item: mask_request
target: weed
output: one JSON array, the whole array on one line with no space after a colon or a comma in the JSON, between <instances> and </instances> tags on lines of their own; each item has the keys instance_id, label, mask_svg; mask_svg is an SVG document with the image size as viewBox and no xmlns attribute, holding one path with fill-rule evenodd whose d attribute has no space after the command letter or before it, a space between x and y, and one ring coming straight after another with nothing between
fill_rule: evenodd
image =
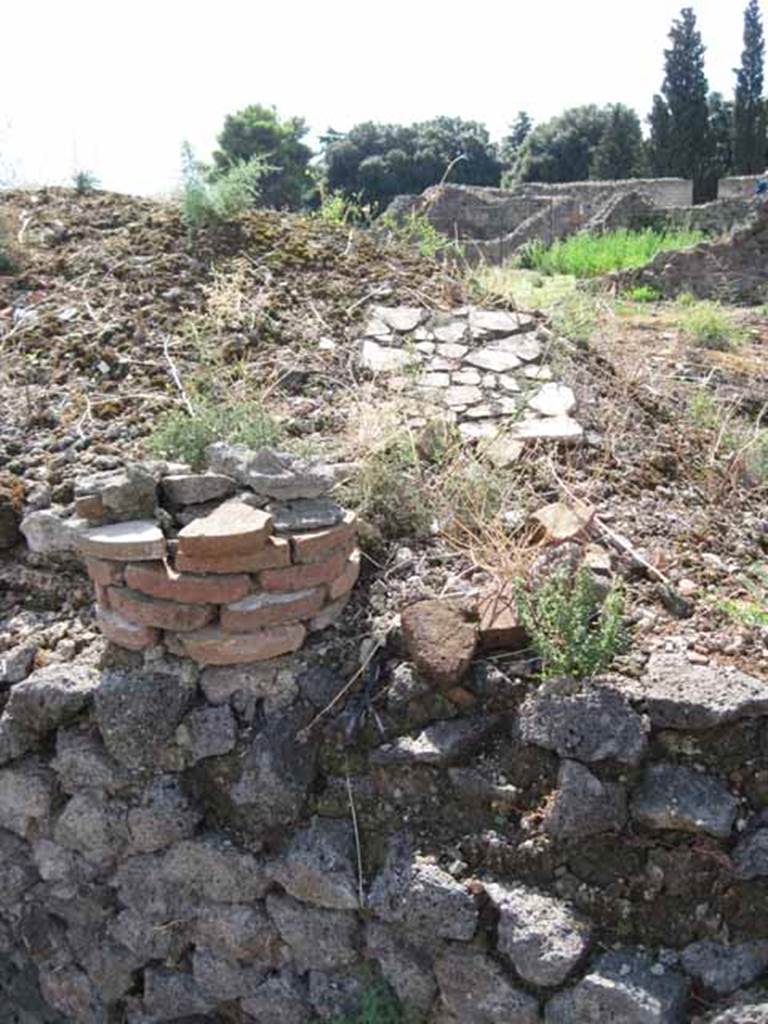
<instances>
[{"instance_id":1,"label":"weed","mask_svg":"<svg viewBox=\"0 0 768 1024\"><path fill-rule=\"evenodd\" d=\"M722 420L722 415L716 399L706 388L700 388L688 401L687 408L689 417L695 426L704 429L713 429L718 428Z\"/></svg>"},{"instance_id":2,"label":"weed","mask_svg":"<svg viewBox=\"0 0 768 1024\"><path fill-rule=\"evenodd\" d=\"M574 291L576 287L576 279L571 275L559 275L543 276L535 272L521 269L506 264L502 266L482 266L475 269L470 276L470 283L481 305L486 296L494 297L499 296L513 303L517 308L530 309L537 308L547 311L560 300Z\"/></svg>"},{"instance_id":3,"label":"weed","mask_svg":"<svg viewBox=\"0 0 768 1024\"><path fill-rule=\"evenodd\" d=\"M698 346L709 349L727 350L735 343L743 339L743 331L734 324L728 313L719 302L708 300L697 301L681 303L684 311L679 320L679 326L688 337Z\"/></svg>"},{"instance_id":4,"label":"weed","mask_svg":"<svg viewBox=\"0 0 768 1024\"><path fill-rule=\"evenodd\" d=\"M517 257L518 266L548 274L572 274L578 277L599 276L614 270L630 269L646 265L658 252L684 248L698 243L705 236L699 231L681 230L667 232L650 228L640 231L621 229L601 234L578 233L548 245L536 239L522 248Z\"/></svg>"},{"instance_id":5,"label":"weed","mask_svg":"<svg viewBox=\"0 0 768 1024\"><path fill-rule=\"evenodd\" d=\"M421 212L412 211L403 218L395 218L385 212L376 223L387 231L391 237L399 241L416 247L421 255L432 259L457 252L456 243L436 229L425 214Z\"/></svg>"},{"instance_id":6,"label":"weed","mask_svg":"<svg viewBox=\"0 0 768 1024\"><path fill-rule=\"evenodd\" d=\"M734 621L748 628L761 627L768 627L768 568L757 563L748 568L747 574L738 578L749 596L744 599L725 599L717 602L717 607Z\"/></svg>"},{"instance_id":7,"label":"weed","mask_svg":"<svg viewBox=\"0 0 768 1024\"><path fill-rule=\"evenodd\" d=\"M223 174L213 181L207 180L203 167L195 158L191 148L186 142L182 148L182 176L183 180L182 213L183 220L191 234L202 228L215 226L232 221L257 204L261 193L261 181L265 174L274 169L260 156L233 165Z\"/></svg>"},{"instance_id":8,"label":"weed","mask_svg":"<svg viewBox=\"0 0 768 1024\"><path fill-rule=\"evenodd\" d=\"M8 240L8 232L1 218L0 221L0 274L10 274L15 272L16 268L16 262L12 256L10 243Z\"/></svg>"},{"instance_id":9,"label":"weed","mask_svg":"<svg viewBox=\"0 0 768 1024\"><path fill-rule=\"evenodd\" d=\"M371 206L363 204L360 196L350 197L339 190L328 192L321 188L321 198L320 205L313 215L327 223L339 226L360 225L364 226L370 224L372 217Z\"/></svg>"},{"instance_id":10,"label":"weed","mask_svg":"<svg viewBox=\"0 0 768 1024\"><path fill-rule=\"evenodd\" d=\"M549 312L552 325L558 333L572 341L584 345L588 343L597 328L599 313L599 303L596 297L584 292L575 290L565 294L549 308Z\"/></svg>"},{"instance_id":11,"label":"weed","mask_svg":"<svg viewBox=\"0 0 768 1024\"><path fill-rule=\"evenodd\" d=\"M622 618L624 601L621 589L614 584L600 608L595 587L589 569L583 566L574 573L565 568L551 574L535 587L531 587L519 578L516 586L517 604L520 618L542 662L542 678L569 677L578 679L591 677L606 669L622 646Z\"/></svg>"},{"instance_id":12,"label":"weed","mask_svg":"<svg viewBox=\"0 0 768 1024\"><path fill-rule=\"evenodd\" d=\"M98 179L92 172L85 170L80 170L74 173L72 180L74 188L78 195L86 195L91 193L98 189L100 183Z\"/></svg>"},{"instance_id":13,"label":"weed","mask_svg":"<svg viewBox=\"0 0 768 1024\"><path fill-rule=\"evenodd\" d=\"M650 303L659 301L662 297L662 293L658 289L648 285L641 285L629 290L626 294L628 298L635 302L644 303Z\"/></svg>"},{"instance_id":14,"label":"weed","mask_svg":"<svg viewBox=\"0 0 768 1024\"><path fill-rule=\"evenodd\" d=\"M280 428L259 402L247 401L220 402L213 398L199 396L192 399L192 414L178 408L161 416L155 429L147 441L148 448L154 453L186 462L196 469L205 466L207 446L216 441L223 440L242 443L251 448L257 448L276 443L280 438Z\"/></svg>"},{"instance_id":15,"label":"weed","mask_svg":"<svg viewBox=\"0 0 768 1024\"><path fill-rule=\"evenodd\" d=\"M360 1010L352 1016L346 1016L342 1018L335 1018L327 1024L416 1024L415 1018L410 1015L405 1015L391 995L381 986L372 986L363 993Z\"/></svg>"}]
</instances>

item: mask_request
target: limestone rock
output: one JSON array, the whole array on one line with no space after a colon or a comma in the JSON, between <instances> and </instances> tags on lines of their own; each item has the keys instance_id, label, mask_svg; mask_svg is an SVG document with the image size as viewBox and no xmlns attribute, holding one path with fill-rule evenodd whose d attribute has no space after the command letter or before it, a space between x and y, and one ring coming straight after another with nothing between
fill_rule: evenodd
<instances>
[{"instance_id":1,"label":"limestone rock","mask_svg":"<svg viewBox=\"0 0 768 1024\"><path fill-rule=\"evenodd\" d=\"M423 321L425 314L425 310L419 307L411 307L405 306L389 307L380 305L373 307L372 316L378 321L384 324L389 329L398 333L408 333L414 330Z\"/></svg>"},{"instance_id":2,"label":"limestone rock","mask_svg":"<svg viewBox=\"0 0 768 1024\"><path fill-rule=\"evenodd\" d=\"M563 760L558 773L557 788L551 803L545 811L544 830L559 839L570 839L590 836L608 831L619 831L624 825L627 817L625 788L621 784L603 782L577 761Z\"/></svg>"},{"instance_id":3,"label":"limestone rock","mask_svg":"<svg viewBox=\"0 0 768 1024\"><path fill-rule=\"evenodd\" d=\"M520 440L529 440L576 441L583 436L583 428L577 421L568 416L551 416L540 419L533 419L523 420L513 426L510 431L513 437Z\"/></svg>"},{"instance_id":4,"label":"limestone rock","mask_svg":"<svg viewBox=\"0 0 768 1024\"><path fill-rule=\"evenodd\" d=\"M20 682L28 677L33 667L34 661L38 648L35 643L22 643L0 653L0 688L4 688L9 685Z\"/></svg>"},{"instance_id":5,"label":"limestone rock","mask_svg":"<svg viewBox=\"0 0 768 1024\"><path fill-rule=\"evenodd\" d=\"M448 602L436 600L416 602L404 609L401 615L403 638L410 657L420 672L441 689L449 689L458 684L468 669L475 651L477 636L475 626L465 620L460 610Z\"/></svg>"},{"instance_id":6,"label":"limestone rock","mask_svg":"<svg viewBox=\"0 0 768 1024\"><path fill-rule=\"evenodd\" d=\"M588 527L594 513L593 508L586 506L572 507L562 502L556 502L541 508L531 515L530 520L536 531L544 542L550 544L558 544L582 536Z\"/></svg>"},{"instance_id":7,"label":"limestone rock","mask_svg":"<svg viewBox=\"0 0 768 1024\"><path fill-rule=\"evenodd\" d=\"M507 351L490 346L470 351L464 358L465 363L480 369L502 374L518 369L522 362L513 352Z\"/></svg>"},{"instance_id":8,"label":"limestone rock","mask_svg":"<svg viewBox=\"0 0 768 1024\"><path fill-rule=\"evenodd\" d=\"M282 858L275 866L275 877L292 897L319 907L337 910L353 910L359 907L358 885L353 836L349 823L345 820L315 818L310 827L296 832Z\"/></svg>"},{"instance_id":9,"label":"limestone rock","mask_svg":"<svg viewBox=\"0 0 768 1024\"><path fill-rule=\"evenodd\" d=\"M588 763L611 759L633 766L640 762L647 747L647 738L641 718L618 693L601 687L599 683L575 684L559 681L544 682L525 700L518 714L521 740L555 751L561 757Z\"/></svg>"},{"instance_id":10,"label":"limestone rock","mask_svg":"<svg viewBox=\"0 0 768 1024\"><path fill-rule=\"evenodd\" d=\"M730 835L739 802L718 779L675 764L659 763L646 767L641 784L634 794L631 803L631 815L637 822L649 828L711 834L718 838L726 838Z\"/></svg>"},{"instance_id":11,"label":"limestone rock","mask_svg":"<svg viewBox=\"0 0 768 1024\"><path fill-rule=\"evenodd\" d=\"M78 549L80 535L89 527L87 521L77 518L65 519L52 510L39 510L28 513L21 521L20 529L31 552L47 556L68 554Z\"/></svg>"},{"instance_id":12,"label":"limestone rock","mask_svg":"<svg viewBox=\"0 0 768 1024\"><path fill-rule=\"evenodd\" d=\"M487 882L483 887L499 913L498 932L498 950L509 957L518 973L526 981L539 986L556 986L561 984L583 957L589 945L591 930L590 924L562 901L526 887Z\"/></svg>"},{"instance_id":13,"label":"limestone rock","mask_svg":"<svg viewBox=\"0 0 768 1024\"><path fill-rule=\"evenodd\" d=\"M366 337L362 342L360 353L360 364L363 369L369 370L373 373L391 373L404 370L420 361L418 353L405 349L386 346Z\"/></svg>"},{"instance_id":14,"label":"limestone rock","mask_svg":"<svg viewBox=\"0 0 768 1024\"><path fill-rule=\"evenodd\" d=\"M571 387L555 382L550 382L544 384L528 402L528 407L545 416L554 417L561 417L568 416L576 406L576 400Z\"/></svg>"},{"instance_id":15,"label":"limestone rock","mask_svg":"<svg viewBox=\"0 0 768 1024\"><path fill-rule=\"evenodd\" d=\"M535 323L534 318L529 315L501 310L484 310L473 308L469 314L469 324L471 333L476 336L489 335L510 335L526 329Z\"/></svg>"},{"instance_id":16,"label":"limestone rock","mask_svg":"<svg viewBox=\"0 0 768 1024\"><path fill-rule=\"evenodd\" d=\"M729 945L711 940L702 940L689 945L682 951L681 960L682 967L705 990L719 996L727 995L756 981L768 966L768 941L755 941Z\"/></svg>"},{"instance_id":17,"label":"limestone rock","mask_svg":"<svg viewBox=\"0 0 768 1024\"><path fill-rule=\"evenodd\" d=\"M436 961L436 971L442 1004L461 1024L537 1024L540 1020L538 1001L530 994L516 987L497 962L483 952L457 949L451 949Z\"/></svg>"}]
</instances>

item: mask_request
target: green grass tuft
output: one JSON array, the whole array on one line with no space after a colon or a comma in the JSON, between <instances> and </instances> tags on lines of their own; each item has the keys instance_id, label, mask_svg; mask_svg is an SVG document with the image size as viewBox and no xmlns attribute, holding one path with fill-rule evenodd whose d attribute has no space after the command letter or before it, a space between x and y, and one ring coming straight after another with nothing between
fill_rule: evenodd
<instances>
[{"instance_id":1,"label":"green grass tuft","mask_svg":"<svg viewBox=\"0 0 768 1024\"><path fill-rule=\"evenodd\" d=\"M744 331L735 324L730 314L719 302L708 300L690 300L686 293L677 300L683 311L678 321L680 327L693 343L700 347L718 350L727 350L744 339Z\"/></svg>"},{"instance_id":2,"label":"green grass tuft","mask_svg":"<svg viewBox=\"0 0 768 1024\"><path fill-rule=\"evenodd\" d=\"M682 230L666 232L649 228L641 231L622 229L601 234L579 233L549 245L535 240L525 246L518 256L518 265L547 274L572 274L581 278L599 276L615 270L631 269L643 266L660 252L684 248L698 243L705 236L700 231Z\"/></svg>"},{"instance_id":3,"label":"green grass tuft","mask_svg":"<svg viewBox=\"0 0 768 1024\"><path fill-rule=\"evenodd\" d=\"M417 1024L416 1018L411 1015L406 1015L393 998L383 987L374 985L363 994L360 1010L352 1016L333 1019L326 1024Z\"/></svg>"}]
</instances>

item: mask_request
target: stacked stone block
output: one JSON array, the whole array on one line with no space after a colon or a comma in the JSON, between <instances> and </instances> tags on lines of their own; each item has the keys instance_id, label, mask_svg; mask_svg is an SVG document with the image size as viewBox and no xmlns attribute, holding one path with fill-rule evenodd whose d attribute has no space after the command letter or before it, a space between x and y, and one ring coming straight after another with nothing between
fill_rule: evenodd
<instances>
[{"instance_id":1,"label":"stacked stone block","mask_svg":"<svg viewBox=\"0 0 768 1024\"><path fill-rule=\"evenodd\" d=\"M294 459L280 456L289 469L278 484L267 485L272 492L290 492L290 501L280 501L271 494L238 489L237 478L214 473L173 473L158 479L160 505L155 517L103 523L105 505L97 488L106 482L92 479L86 484L95 492L79 497L79 512L95 524L80 533L78 544L96 593L98 623L104 635L114 644L136 651L162 643L172 652L205 665L226 665L260 661L298 650L309 632L324 629L339 617L360 572L360 552L356 545L355 515L316 491L328 485L312 477L303 484L309 496L301 497L302 477ZM241 449L241 469L257 454ZM225 449L232 468L232 449ZM129 494L125 506L135 508ZM107 484L114 491L114 477Z\"/></svg>"}]
</instances>

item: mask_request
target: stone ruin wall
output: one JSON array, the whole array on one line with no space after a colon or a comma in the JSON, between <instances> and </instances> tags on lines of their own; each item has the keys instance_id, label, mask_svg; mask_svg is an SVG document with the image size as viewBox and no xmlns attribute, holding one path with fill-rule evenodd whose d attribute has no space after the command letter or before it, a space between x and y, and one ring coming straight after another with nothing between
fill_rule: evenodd
<instances>
[{"instance_id":1,"label":"stone ruin wall","mask_svg":"<svg viewBox=\"0 0 768 1024\"><path fill-rule=\"evenodd\" d=\"M754 198L756 181L760 177L765 177L765 172L742 176L732 176L721 179L718 184L718 199L725 200L749 200Z\"/></svg>"},{"instance_id":2,"label":"stone ruin wall","mask_svg":"<svg viewBox=\"0 0 768 1024\"><path fill-rule=\"evenodd\" d=\"M260 596L296 594L295 583L351 588L357 573L351 520L324 494L337 472L282 456L224 447L205 475L167 466L159 477L140 467L79 482L77 511L101 525L80 522L75 531L96 586L102 623L119 614L143 643L109 645L101 660L46 665L0 692L0 1020L5 1024L314 1024L357 1013L366 992L378 985L396 996L411 1020L437 1024L736 1024L768 1015L762 982L768 973L768 693L764 682L723 666L694 664L670 641L633 674L607 676L583 686L562 682L532 685L513 652L528 642L506 607L489 617L471 600L414 602L403 609L399 628L377 646L366 639L367 582L351 590L347 607L353 629L313 631L295 652L223 665L179 645L211 627L212 606L260 614ZM290 548L291 564L255 569L252 560ZM334 550L353 568L349 576L330 568ZM279 628L260 619L238 637ZM359 683L342 702L337 697L355 677ZM184 538L207 539L201 551Z\"/></svg>"}]
</instances>

